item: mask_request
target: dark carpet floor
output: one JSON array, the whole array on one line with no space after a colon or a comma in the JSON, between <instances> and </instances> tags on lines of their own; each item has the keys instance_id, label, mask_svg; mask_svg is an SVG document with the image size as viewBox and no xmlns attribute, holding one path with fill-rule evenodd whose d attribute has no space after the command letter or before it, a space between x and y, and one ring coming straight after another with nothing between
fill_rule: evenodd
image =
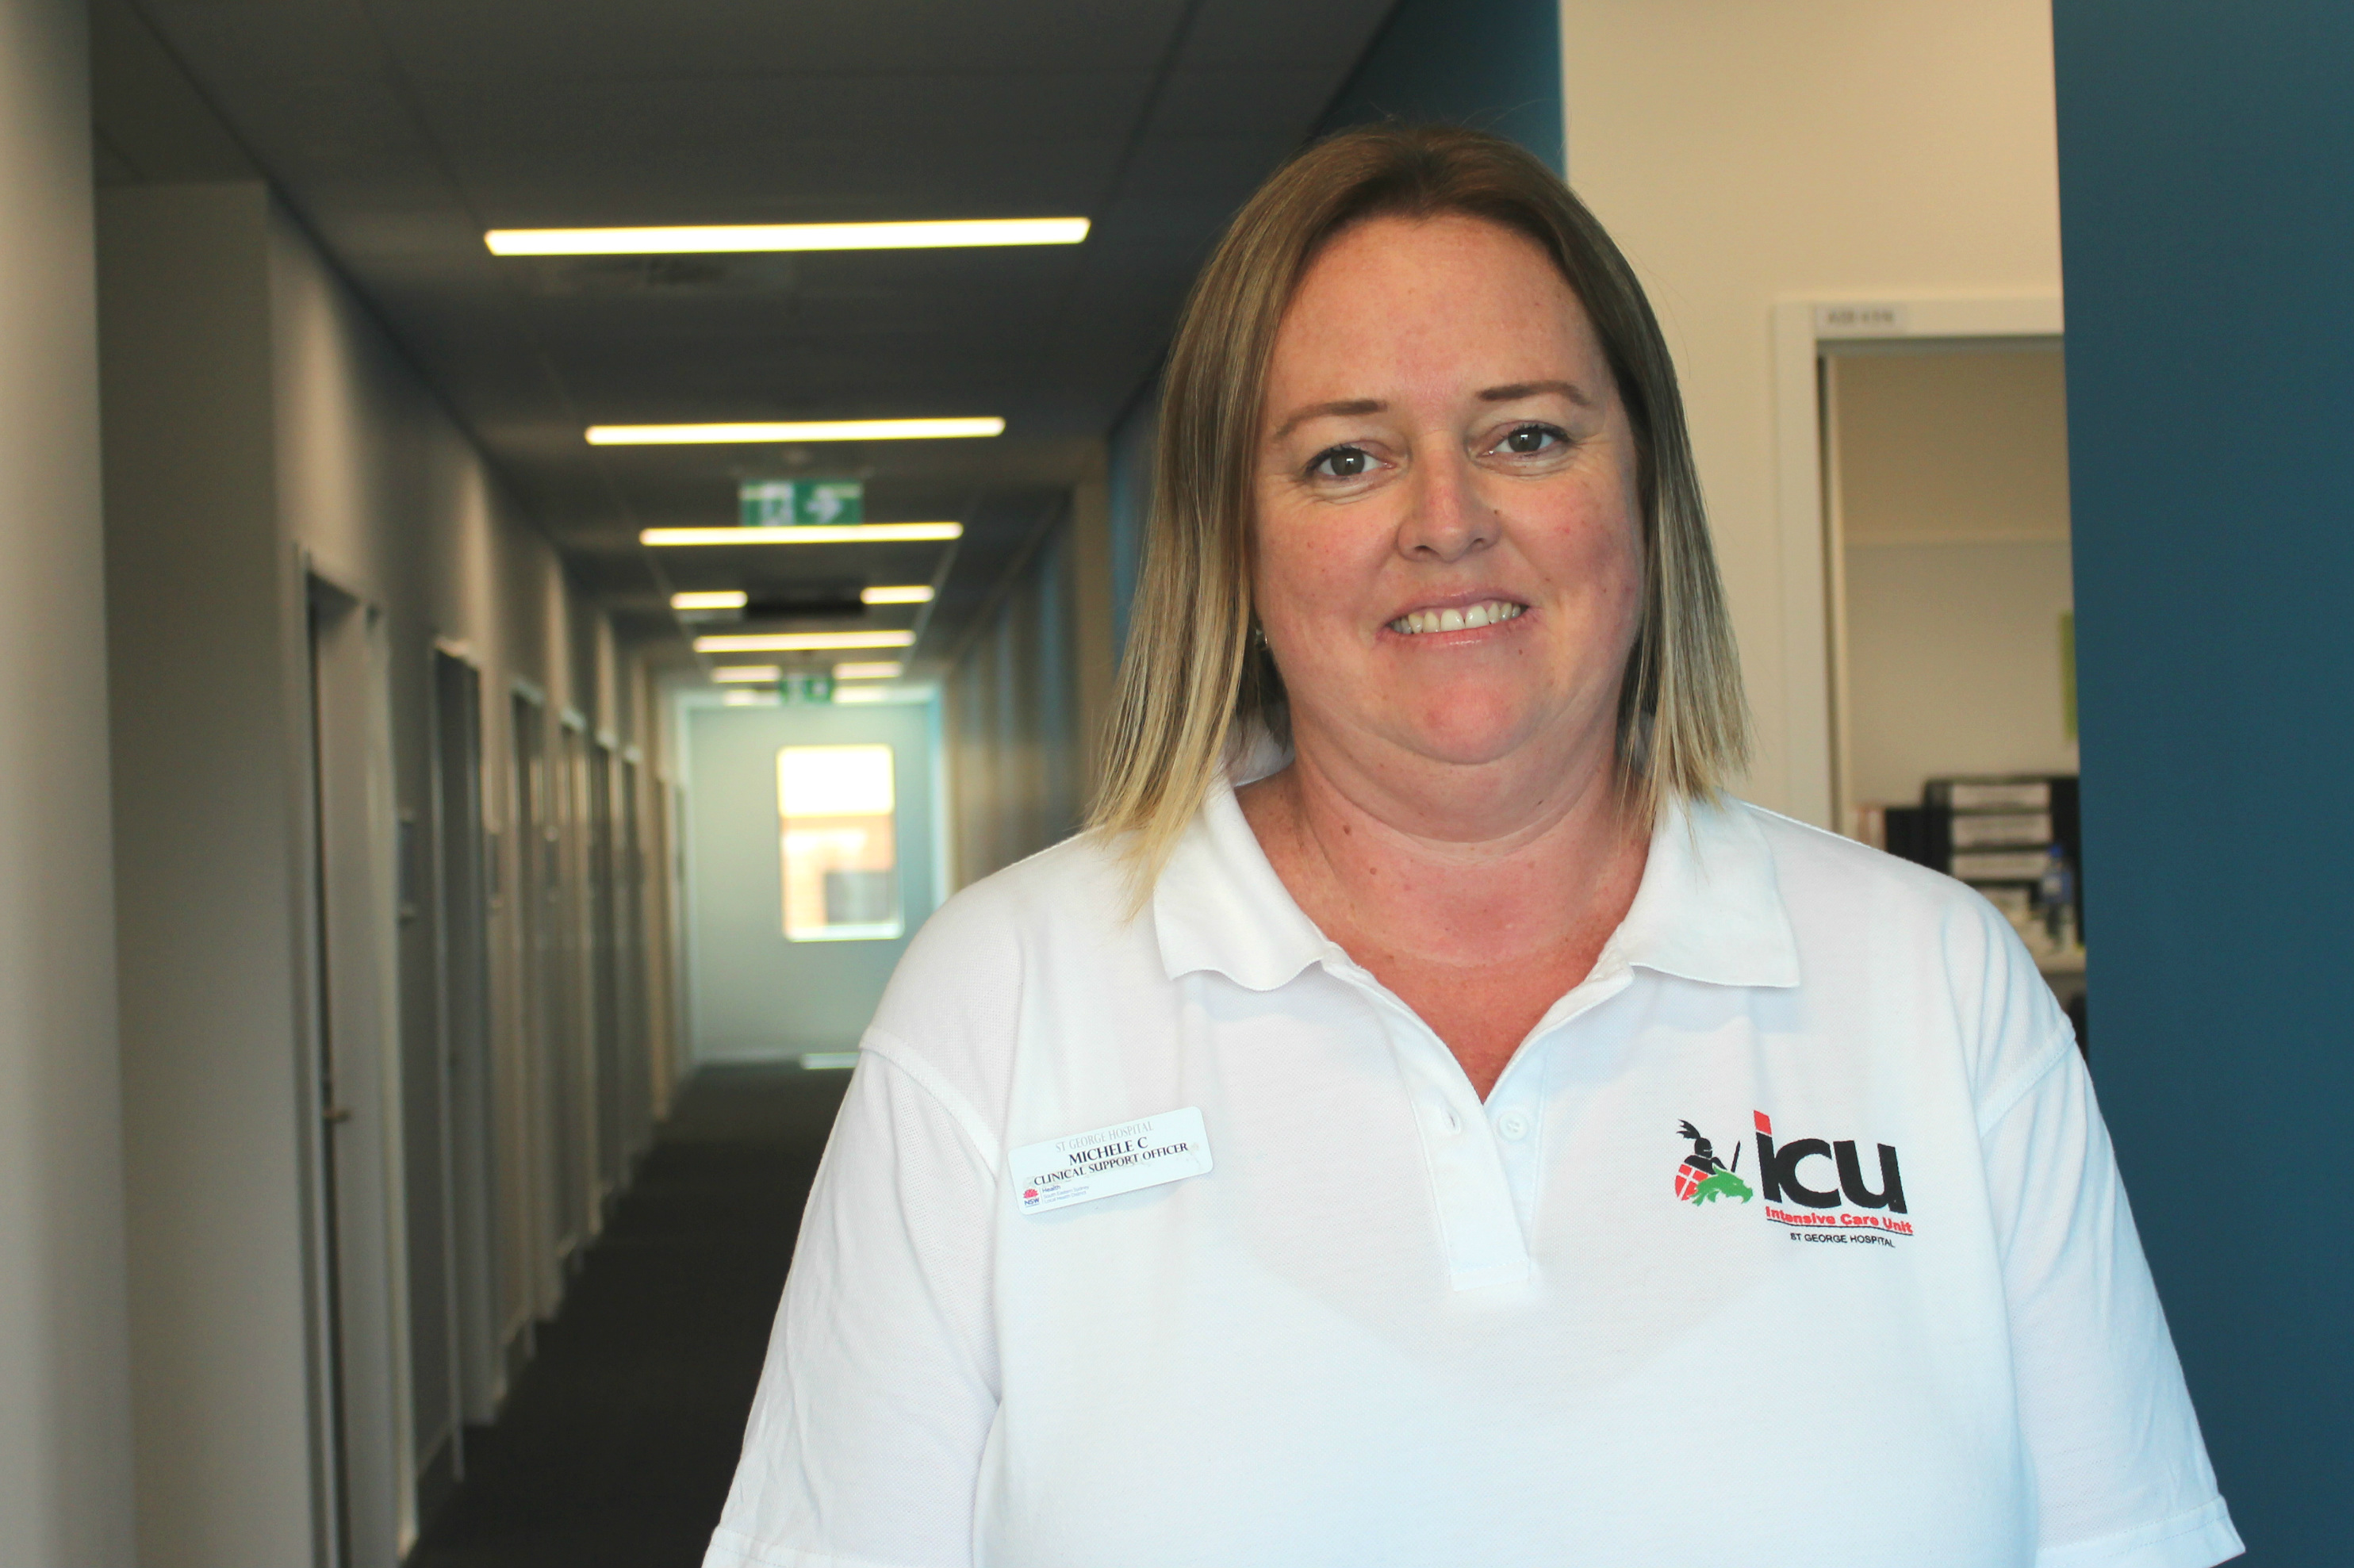
<instances>
[{"instance_id":1,"label":"dark carpet floor","mask_svg":"<svg viewBox=\"0 0 2354 1568\"><path fill-rule=\"evenodd\" d=\"M695 1568L716 1519L734 1466L809 1184L849 1074L792 1068L704 1068L688 1086L611 1222L590 1250L557 1319L541 1327L536 1352L493 1426L468 1431L465 1479L429 1525L407 1568Z\"/></svg>"}]
</instances>

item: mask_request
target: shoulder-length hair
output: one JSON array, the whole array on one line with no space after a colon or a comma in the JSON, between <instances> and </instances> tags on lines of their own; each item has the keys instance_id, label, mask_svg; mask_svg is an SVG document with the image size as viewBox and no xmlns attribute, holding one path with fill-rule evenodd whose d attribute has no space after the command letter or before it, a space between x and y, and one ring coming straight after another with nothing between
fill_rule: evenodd
<instances>
[{"instance_id":1,"label":"shoulder-length hair","mask_svg":"<svg viewBox=\"0 0 2354 1568\"><path fill-rule=\"evenodd\" d=\"M1103 753L1105 764L1089 825L1119 838L1141 896L1212 787L1237 730L1257 722L1285 732L1282 681L1263 642L1252 638L1254 481L1269 360L1280 321L1310 264L1340 231L1372 217L1468 215L1525 235L1545 250L1585 309L1612 372L1636 441L1645 575L1640 621L1622 682L1617 719L1617 779L1627 805L1649 822L1667 799L1712 798L1746 760L1747 737L1738 660L1708 531L1673 366L1659 324L1629 265L1594 217L1549 168L1512 143L1452 127L1383 124L1341 132L1302 152L1273 176L1239 212L1197 280L1183 310L1166 369L1145 554Z\"/></svg>"}]
</instances>

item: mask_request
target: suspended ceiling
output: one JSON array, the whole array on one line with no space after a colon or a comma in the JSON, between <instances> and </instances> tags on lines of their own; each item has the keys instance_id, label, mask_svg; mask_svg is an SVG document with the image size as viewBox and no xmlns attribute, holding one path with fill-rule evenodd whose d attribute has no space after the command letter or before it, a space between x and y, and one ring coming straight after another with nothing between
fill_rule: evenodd
<instances>
[{"instance_id":1,"label":"suspended ceiling","mask_svg":"<svg viewBox=\"0 0 2354 1568\"><path fill-rule=\"evenodd\" d=\"M1390 0L98 0L93 11L101 179L210 178L249 166L267 177L386 321L592 590L639 632L667 629L669 590L867 575L923 581L944 562L937 546L855 560L821 546L660 559L635 542L641 527L729 524L740 478L843 475L866 479L868 519L964 522L918 652L939 657L1039 529L1051 524L1093 448L1153 368L1185 285L1223 221L1265 175L1307 138L1383 23ZM1079 247L670 258L497 259L482 246L486 228L1067 216L1095 222ZM998 439L779 447L588 448L588 424L971 415L1004 417ZM875 611L873 624L910 625L915 613Z\"/></svg>"}]
</instances>

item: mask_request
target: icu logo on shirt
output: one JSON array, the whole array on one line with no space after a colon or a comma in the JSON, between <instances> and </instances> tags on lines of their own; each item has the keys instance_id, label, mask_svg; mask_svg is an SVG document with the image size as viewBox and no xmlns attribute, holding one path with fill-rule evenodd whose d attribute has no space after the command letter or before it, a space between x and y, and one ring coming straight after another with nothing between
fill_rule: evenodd
<instances>
[{"instance_id":1,"label":"icu logo on shirt","mask_svg":"<svg viewBox=\"0 0 2354 1568\"><path fill-rule=\"evenodd\" d=\"M1767 1222L1790 1227L1793 1241L1856 1242L1893 1247L1893 1237L1909 1237L1916 1234L1907 1213L1898 1151L1893 1145L1875 1144L1878 1188L1869 1185L1857 1140L1805 1137L1776 1144L1771 1118L1762 1110L1753 1112L1758 1149L1756 1173L1766 1202L1764 1215ZM1809 1164L1813 1160L1828 1161L1828 1167ZM1817 1186L1828 1177L1833 1185Z\"/></svg>"},{"instance_id":2,"label":"icu logo on shirt","mask_svg":"<svg viewBox=\"0 0 2354 1568\"><path fill-rule=\"evenodd\" d=\"M1788 1229L1792 1241L1894 1246L1894 1238L1915 1234L1907 1213L1897 1149L1876 1143L1878 1188L1868 1184L1857 1140L1801 1138L1776 1144L1771 1118L1762 1110L1753 1112L1758 1154L1752 1173L1766 1200L1761 1217ZM1712 1141L1691 1120L1682 1120L1678 1134L1691 1146L1674 1170L1673 1189L1677 1201L1698 1207L1726 1198L1746 1203L1758 1194L1739 1173L1741 1141L1734 1142L1730 1163L1718 1155ZM1829 1169L1807 1164L1815 1159L1829 1161ZM1827 1178L1837 1184L1818 1187Z\"/></svg>"}]
</instances>

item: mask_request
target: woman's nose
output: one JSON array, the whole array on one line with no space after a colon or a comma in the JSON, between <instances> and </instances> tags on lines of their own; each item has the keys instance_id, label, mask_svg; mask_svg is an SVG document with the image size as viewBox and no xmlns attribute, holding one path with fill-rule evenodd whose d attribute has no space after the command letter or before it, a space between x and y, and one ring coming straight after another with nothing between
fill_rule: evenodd
<instances>
[{"instance_id":1,"label":"woman's nose","mask_svg":"<svg viewBox=\"0 0 2354 1568\"><path fill-rule=\"evenodd\" d=\"M1500 521L1476 488L1476 469L1458 453L1448 452L1416 463L1410 482L1407 515L1401 522L1397 543L1400 553L1419 562L1451 562L1494 543Z\"/></svg>"}]
</instances>

